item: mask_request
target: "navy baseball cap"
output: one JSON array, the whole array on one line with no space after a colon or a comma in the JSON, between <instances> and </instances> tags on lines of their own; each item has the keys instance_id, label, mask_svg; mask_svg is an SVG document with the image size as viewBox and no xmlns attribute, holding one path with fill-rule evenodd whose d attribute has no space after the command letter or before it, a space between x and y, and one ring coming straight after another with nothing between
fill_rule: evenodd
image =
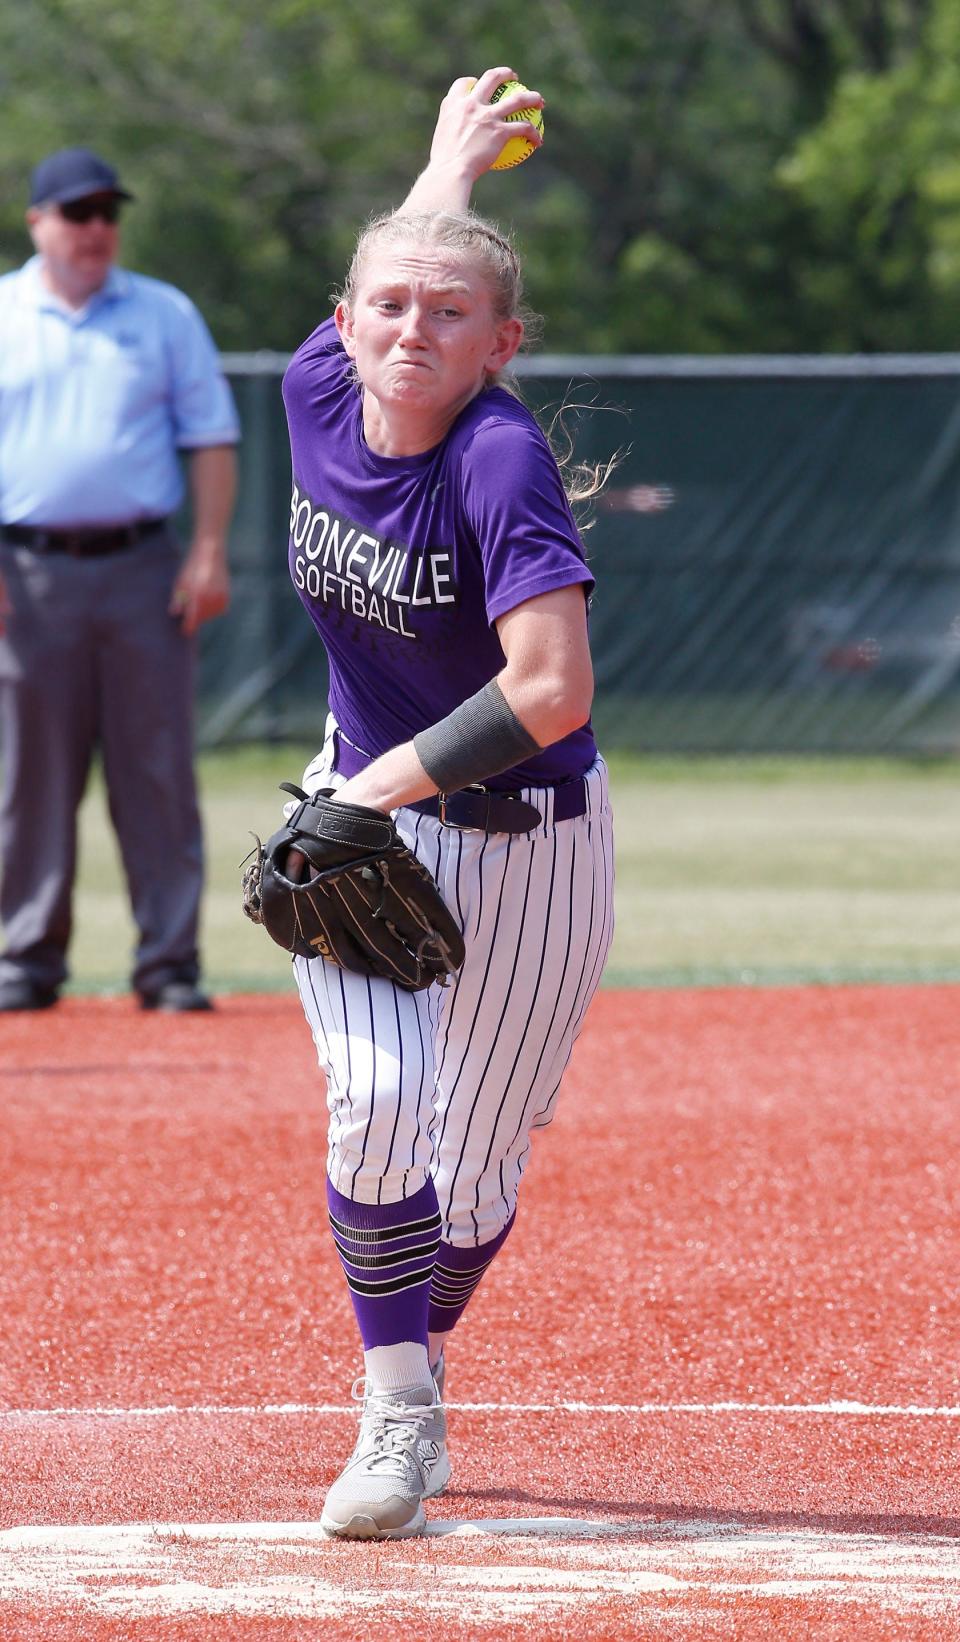
<instances>
[{"instance_id":1,"label":"navy baseball cap","mask_svg":"<svg viewBox=\"0 0 960 1642\"><path fill-rule=\"evenodd\" d=\"M130 200L135 197L122 187L116 171L93 151L82 147L73 147L58 151L41 161L32 174L30 192L30 206L52 203L68 203L96 194L109 194L118 199Z\"/></svg>"}]
</instances>

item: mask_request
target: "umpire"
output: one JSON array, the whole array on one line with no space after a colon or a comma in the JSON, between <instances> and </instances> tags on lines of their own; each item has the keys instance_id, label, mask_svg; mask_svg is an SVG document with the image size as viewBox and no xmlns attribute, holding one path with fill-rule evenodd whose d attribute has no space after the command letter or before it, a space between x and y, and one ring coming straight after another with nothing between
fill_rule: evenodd
<instances>
[{"instance_id":1,"label":"umpire","mask_svg":"<svg viewBox=\"0 0 960 1642\"><path fill-rule=\"evenodd\" d=\"M0 280L0 731L4 771L0 813L0 913L6 944L0 959L0 1010L31 1010L53 1005L66 978L79 807L96 747L101 751L112 822L117 834L139 936L131 982L143 1008L181 1011L211 1007L199 985L198 922L203 869L201 829L193 766L192 728L195 634L201 623L223 612L230 596L225 546L236 486L237 415L209 333L194 305L177 288L116 267L120 211L131 198L112 167L90 150L72 147L47 157L33 173L27 222L37 255ZM190 548L181 557L170 521L184 494L177 452L188 457L193 526Z\"/></svg>"}]
</instances>

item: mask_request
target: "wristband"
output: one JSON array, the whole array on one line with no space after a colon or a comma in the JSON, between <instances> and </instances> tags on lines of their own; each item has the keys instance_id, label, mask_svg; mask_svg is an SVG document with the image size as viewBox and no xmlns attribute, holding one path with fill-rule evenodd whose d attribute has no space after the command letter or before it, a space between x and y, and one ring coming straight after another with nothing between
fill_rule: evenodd
<instances>
[{"instance_id":1,"label":"wristband","mask_svg":"<svg viewBox=\"0 0 960 1642\"><path fill-rule=\"evenodd\" d=\"M415 736L413 746L425 771L441 793L450 793L478 783L532 757L542 749L516 717L494 679L443 719Z\"/></svg>"}]
</instances>

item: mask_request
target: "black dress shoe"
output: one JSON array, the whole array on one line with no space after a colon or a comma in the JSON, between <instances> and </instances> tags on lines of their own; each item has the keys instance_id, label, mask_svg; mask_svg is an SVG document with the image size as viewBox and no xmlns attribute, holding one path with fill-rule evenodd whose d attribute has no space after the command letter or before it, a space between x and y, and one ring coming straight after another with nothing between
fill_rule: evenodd
<instances>
[{"instance_id":1,"label":"black dress shoe","mask_svg":"<svg viewBox=\"0 0 960 1642\"><path fill-rule=\"evenodd\" d=\"M172 981L153 991L139 994L142 1009L166 1012L191 1012L210 1011L213 1006L209 998L192 982Z\"/></svg>"},{"instance_id":2,"label":"black dress shoe","mask_svg":"<svg viewBox=\"0 0 960 1642\"><path fill-rule=\"evenodd\" d=\"M58 990L40 986L24 977L0 981L0 1010L5 1012L39 1010L51 1007L57 1002Z\"/></svg>"}]
</instances>

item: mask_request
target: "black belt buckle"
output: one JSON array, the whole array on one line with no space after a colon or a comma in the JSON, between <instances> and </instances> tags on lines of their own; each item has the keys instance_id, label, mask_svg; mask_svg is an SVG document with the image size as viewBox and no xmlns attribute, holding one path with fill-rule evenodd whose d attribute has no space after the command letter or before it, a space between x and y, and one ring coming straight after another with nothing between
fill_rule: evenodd
<instances>
[{"instance_id":1,"label":"black belt buckle","mask_svg":"<svg viewBox=\"0 0 960 1642\"><path fill-rule=\"evenodd\" d=\"M449 829L464 832L478 832L485 833L490 831L489 825L458 822L448 818L448 804L463 794L468 794L482 797L485 803L484 820L489 821L490 791L480 785L474 784L460 789L455 794L438 793L438 811L440 823Z\"/></svg>"},{"instance_id":2,"label":"black belt buckle","mask_svg":"<svg viewBox=\"0 0 960 1642\"><path fill-rule=\"evenodd\" d=\"M459 831L492 834L506 833L519 834L535 830L540 824L543 816L536 806L528 803L515 794L492 790L475 783L452 794L438 793L436 811L443 826Z\"/></svg>"}]
</instances>

